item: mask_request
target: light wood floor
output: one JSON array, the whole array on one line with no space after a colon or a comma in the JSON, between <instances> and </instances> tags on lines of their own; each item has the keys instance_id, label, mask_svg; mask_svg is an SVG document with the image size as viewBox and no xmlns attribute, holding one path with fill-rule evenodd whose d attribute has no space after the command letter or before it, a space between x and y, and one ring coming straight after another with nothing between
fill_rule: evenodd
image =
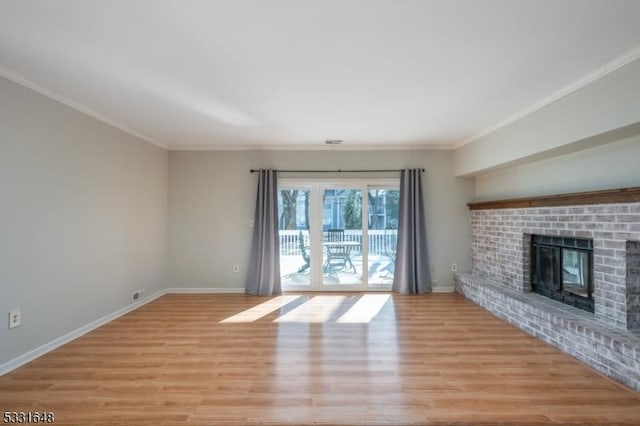
<instances>
[{"instance_id":1,"label":"light wood floor","mask_svg":"<svg viewBox=\"0 0 640 426\"><path fill-rule=\"evenodd\" d=\"M167 295L106 325L0 378L0 411L55 411L56 424L198 425L253 424L375 424L379 425L426 424L640 424L640 395L604 377L570 357L507 324L457 295L439 294L424 296L381 295L365 297L361 294L305 294L272 300L244 295ZM374 318L368 309L383 306Z\"/></svg>"}]
</instances>

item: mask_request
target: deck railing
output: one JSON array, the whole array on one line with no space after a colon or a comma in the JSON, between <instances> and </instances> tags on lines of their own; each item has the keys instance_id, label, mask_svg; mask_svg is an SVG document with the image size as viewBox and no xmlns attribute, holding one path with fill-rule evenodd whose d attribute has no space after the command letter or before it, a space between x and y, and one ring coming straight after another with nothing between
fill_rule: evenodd
<instances>
[{"instance_id":1,"label":"deck railing","mask_svg":"<svg viewBox=\"0 0 640 426\"><path fill-rule=\"evenodd\" d=\"M383 255L392 256L395 254L397 241L397 230L368 230L368 237L369 255ZM299 239L301 234L304 241L304 246L309 246L309 232L296 230L279 230L280 253L284 255L301 255L300 243ZM362 244L362 231L350 230L344 230L344 237L345 241L357 242ZM361 247L356 247L352 250L352 254L361 254Z\"/></svg>"}]
</instances>

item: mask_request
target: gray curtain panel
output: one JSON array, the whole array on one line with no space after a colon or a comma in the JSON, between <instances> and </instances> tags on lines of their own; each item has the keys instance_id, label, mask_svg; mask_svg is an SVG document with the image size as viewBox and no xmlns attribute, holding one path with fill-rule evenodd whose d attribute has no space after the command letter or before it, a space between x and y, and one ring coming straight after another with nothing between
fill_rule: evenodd
<instances>
[{"instance_id":1,"label":"gray curtain panel","mask_svg":"<svg viewBox=\"0 0 640 426\"><path fill-rule=\"evenodd\" d=\"M248 278L246 284L246 292L255 295L265 296L281 294L279 250L278 215L277 188L277 170L261 169L259 173L258 189L256 204L252 245Z\"/></svg>"},{"instance_id":2,"label":"gray curtain panel","mask_svg":"<svg viewBox=\"0 0 640 426\"><path fill-rule=\"evenodd\" d=\"M427 238L422 185L422 169L403 169L401 173L399 207L399 217L397 246L393 285L392 290L404 294L417 294L428 293L432 290L427 249Z\"/></svg>"}]
</instances>

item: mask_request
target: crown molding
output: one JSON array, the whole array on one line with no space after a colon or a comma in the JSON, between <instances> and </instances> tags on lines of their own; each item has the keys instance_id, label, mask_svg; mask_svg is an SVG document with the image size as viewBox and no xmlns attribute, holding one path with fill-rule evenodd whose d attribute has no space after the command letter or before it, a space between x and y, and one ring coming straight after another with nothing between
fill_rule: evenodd
<instances>
[{"instance_id":1,"label":"crown molding","mask_svg":"<svg viewBox=\"0 0 640 426\"><path fill-rule=\"evenodd\" d=\"M203 151L267 151L274 150L313 151L336 150L354 151L401 150L449 150L454 149L454 144L423 144L375 145L179 145L163 143L148 135L110 118L64 96L45 88L10 69L0 65L0 76L73 109L140 139L165 149L177 151L183 150L188 151L198 150Z\"/></svg>"},{"instance_id":2,"label":"crown molding","mask_svg":"<svg viewBox=\"0 0 640 426\"><path fill-rule=\"evenodd\" d=\"M520 111L495 124L459 143L453 145L453 149L457 149L492 133L510 124L547 106L558 100L571 94L588 85L593 83L598 80L634 61L640 59L640 47L639 47L607 63L603 66L573 83L534 103Z\"/></svg>"},{"instance_id":3,"label":"crown molding","mask_svg":"<svg viewBox=\"0 0 640 426\"><path fill-rule=\"evenodd\" d=\"M602 67L571 84L536 102L503 120L460 142L448 144L414 144L384 145L240 145L178 145L164 143L148 135L110 118L64 96L45 88L14 71L0 65L0 76L100 121L133 136L165 149L176 151L206 150L217 151L287 150L306 151L340 150L351 151L404 150L454 150L471 143L547 106L560 99L567 96L636 60L640 59L640 47L607 63Z\"/></svg>"},{"instance_id":4,"label":"crown molding","mask_svg":"<svg viewBox=\"0 0 640 426\"><path fill-rule=\"evenodd\" d=\"M385 145L168 145L167 149L171 151L379 151L402 150L451 150L455 148L452 144L435 144L431 145L427 144L420 145L414 144L408 144L390 145Z\"/></svg>"},{"instance_id":5,"label":"crown molding","mask_svg":"<svg viewBox=\"0 0 640 426\"><path fill-rule=\"evenodd\" d=\"M167 145L155 139L148 135L138 131L124 124L103 115L81 104L71 100L61 95L43 87L36 83L5 67L0 65L0 76L44 96L52 99L64 105L91 117L108 125L116 128L126 133L150 143L158 146L167 149Z\"/></svg>"}]
</instances>

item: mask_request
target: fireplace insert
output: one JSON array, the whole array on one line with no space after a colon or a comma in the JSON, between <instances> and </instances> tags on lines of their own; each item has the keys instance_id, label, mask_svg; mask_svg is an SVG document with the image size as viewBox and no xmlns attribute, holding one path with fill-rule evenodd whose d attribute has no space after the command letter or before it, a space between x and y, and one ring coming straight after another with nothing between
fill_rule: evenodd
<instances>
[{"instance_id":1,"label":"fireplace insert","mask_svg":"<svg viewBox=\"0 0 640 426\"><path fill-rule=\"evenodd\" d=\"M594 312L593 293L593 240L580 238L532 235L531 264L531 281L533 291L548 297L590 312Z\"/></svg>"}]
</instances>

